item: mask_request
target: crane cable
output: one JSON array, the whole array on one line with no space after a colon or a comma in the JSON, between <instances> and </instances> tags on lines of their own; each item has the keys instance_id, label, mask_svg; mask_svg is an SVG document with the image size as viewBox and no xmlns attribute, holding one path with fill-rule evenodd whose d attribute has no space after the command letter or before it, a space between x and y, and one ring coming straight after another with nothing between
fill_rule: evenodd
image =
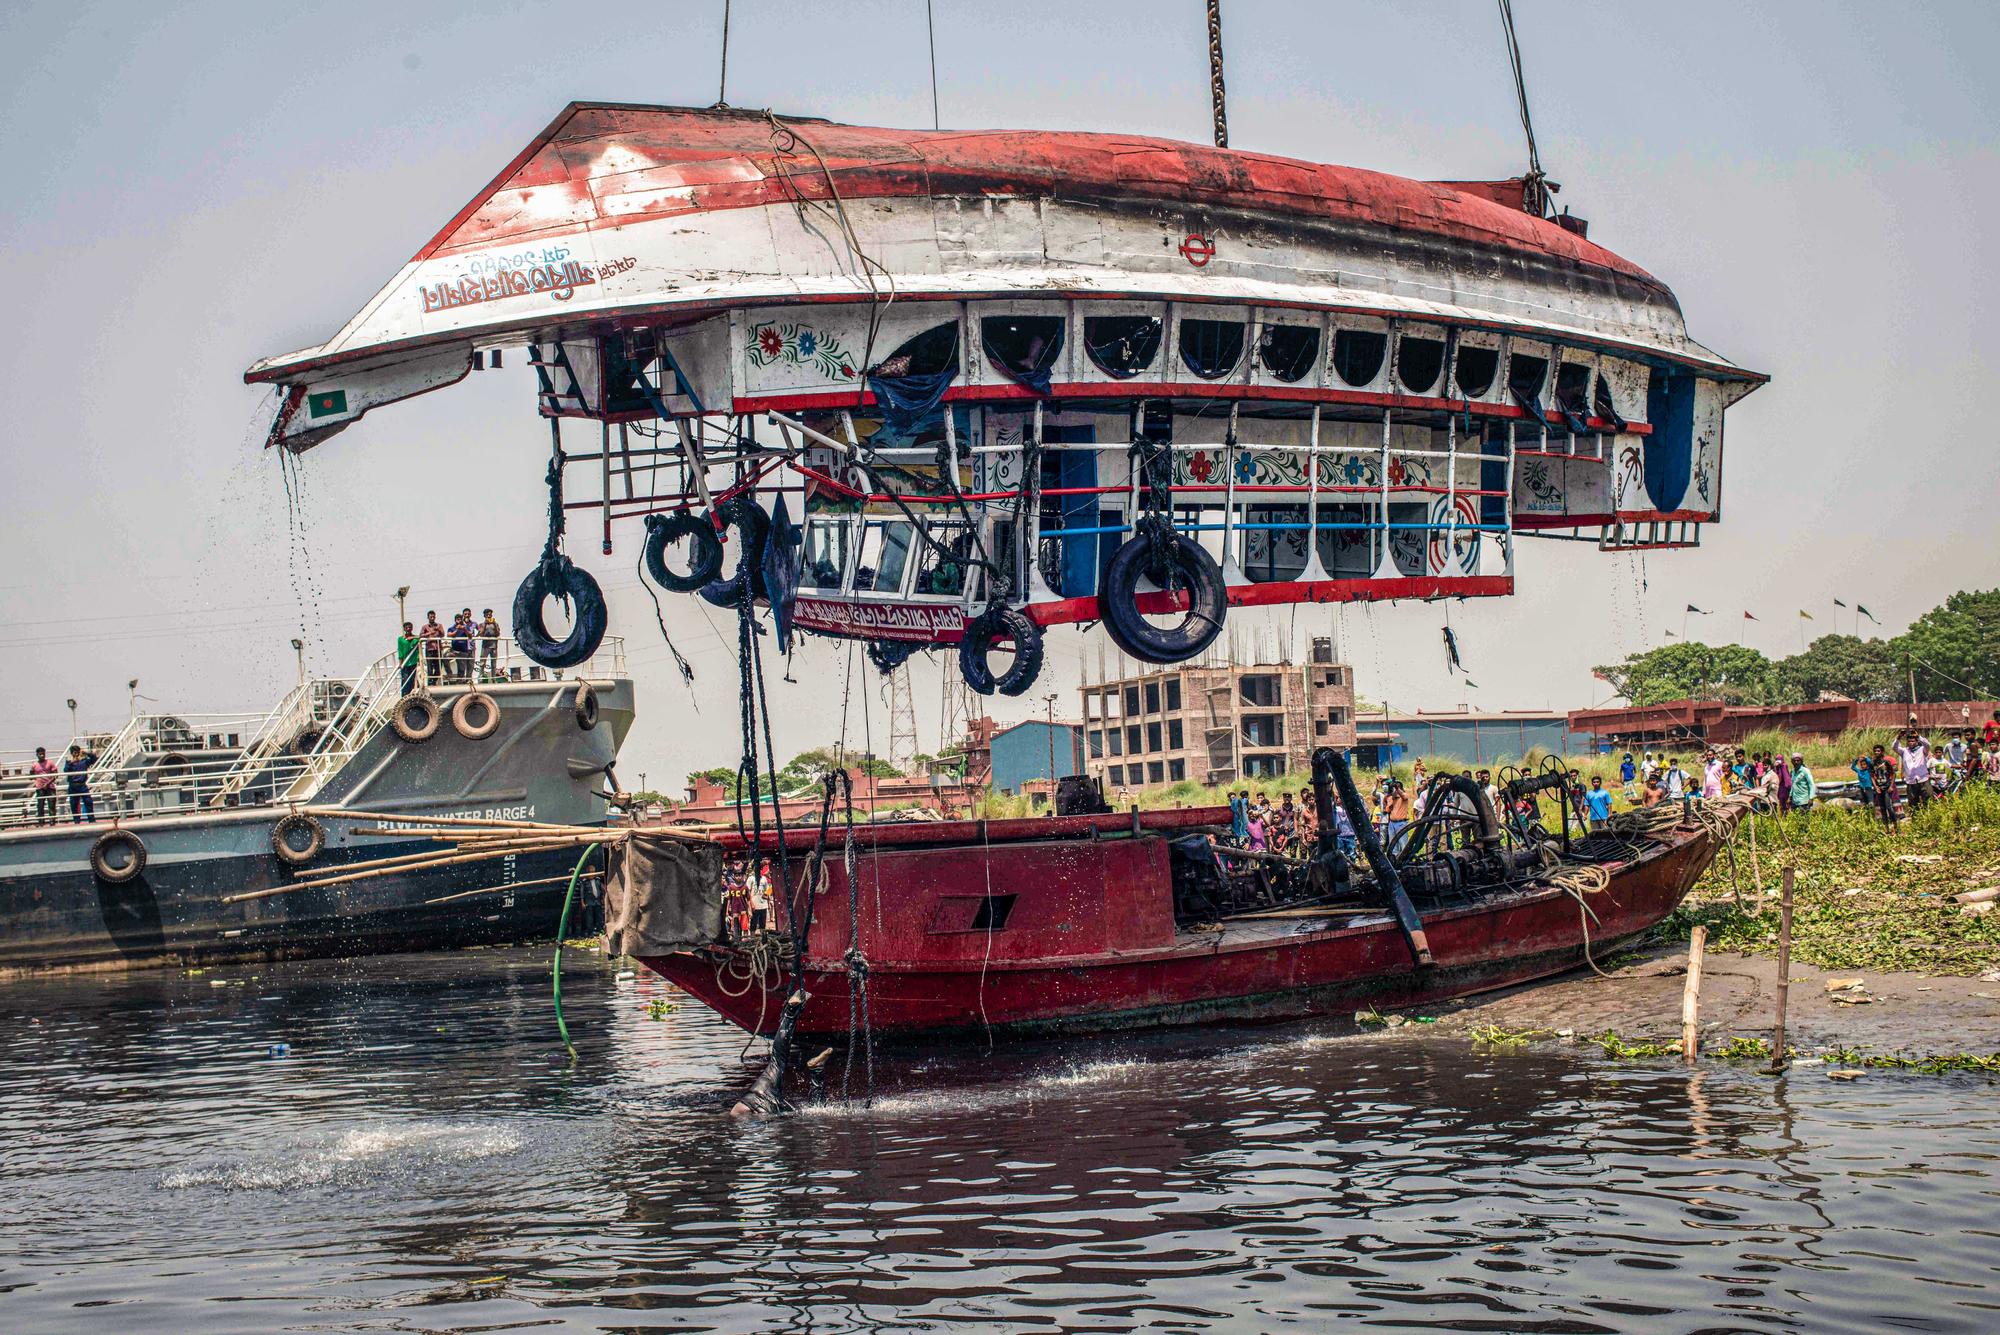
<instances>
[{"instance_id":1,"label":"crane cable","mask_svg":"<svg viewBox=\"0 0 2000 1335\"><path fill-rule=\"evenodd\" d=\"M1529 168L1524 183L1524 208L1538 217L1547 216L1550 200L1545 175L1541 166L1527 97L1519 43L1510 0L1497 0L1512 74L1517 96L1517 106L1527 143Z\"/></svg>"}]
</instances>

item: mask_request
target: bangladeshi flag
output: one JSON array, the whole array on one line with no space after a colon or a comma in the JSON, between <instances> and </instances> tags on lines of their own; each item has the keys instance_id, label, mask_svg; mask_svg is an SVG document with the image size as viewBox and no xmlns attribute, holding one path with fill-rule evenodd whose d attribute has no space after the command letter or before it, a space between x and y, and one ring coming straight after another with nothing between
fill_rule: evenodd
<instances>
[{"instance_id":1,"label":"bangladeshi flag","mask_svg":"<svg viewBox=\"0 0 2000 1335\"><path fill-rule=\"evenodd\" d=\"M309 418L315 418L344 414L348 411L345 390L330 390L310 393L307 400Z\"/></svg>"}]
</instances>

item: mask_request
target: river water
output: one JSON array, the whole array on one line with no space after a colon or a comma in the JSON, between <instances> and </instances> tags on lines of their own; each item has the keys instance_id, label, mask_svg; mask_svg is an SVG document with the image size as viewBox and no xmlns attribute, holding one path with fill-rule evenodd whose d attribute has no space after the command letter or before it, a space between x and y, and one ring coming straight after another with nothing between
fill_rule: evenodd
<instances>
[{"instance_id":1,"label":"river water","mask_svg":"<svg viewBox=\"0 0 2000 1335\"><path fill-rule=\"evenodd\" d=\"M571 952L564 987L577 1064L556 1061L545 950L489 952L0 984L0 1328L10 1331L1015 1330L1314 1330L1337 1326L1469 1331L2000 1330L2000 1101L1982 1078L1879 1075L1841 1084L1808 1067L1776 1080L1718 1064L1616 1063L1569 1049L1488 1054L1442 1038L1351 1036L1332 1024L883 1060L876 1107L833 1107L746 1127L722 1115L748 1078L740 1036L691 1003L659 1015L668 988Z\"/></svg>"}]
</instances>

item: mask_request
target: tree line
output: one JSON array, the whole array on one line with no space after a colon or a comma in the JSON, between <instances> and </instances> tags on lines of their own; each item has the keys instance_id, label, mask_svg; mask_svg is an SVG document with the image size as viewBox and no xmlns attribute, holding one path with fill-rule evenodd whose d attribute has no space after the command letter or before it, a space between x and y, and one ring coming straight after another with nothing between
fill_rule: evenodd
<instances>
[{"instance_id":1,"label":"tree line","mask_svg":"<svg viewBox=\"0 0 2000 1335\"><path fill-rule=\"evenodd\" d=\"M1956 592L1894 637L1863 639L1855 635L1829 634L1812 641L1804 652L1775 660L1750 647L1678 641L1593 670L1635 707L1692 697L1745 705L1803 704L1831 695L1870 701L2000 699L2000 589Z\"/></svg>"}]
</instances>

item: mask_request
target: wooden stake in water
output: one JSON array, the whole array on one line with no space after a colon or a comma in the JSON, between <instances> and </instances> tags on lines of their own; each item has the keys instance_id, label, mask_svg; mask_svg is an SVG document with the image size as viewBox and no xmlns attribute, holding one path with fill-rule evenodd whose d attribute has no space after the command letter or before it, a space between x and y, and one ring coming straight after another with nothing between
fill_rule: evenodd
<instances>
[{"instance_id":1,"label":"wooden stake in water","mask_svg":"<svg viewBox=\"0 0 2000 1335\"><path fill-rule=\"evenodd\" d=\"M1691 934L1682 1009L1682 1051L1684 1059L1691 1064L1697 1059L1699 1042L1698 1031L1698 997L1701 981L1706 935L1706 926L1696 925Z\"/></svg>"},{"instance_id":2,"label":"wooden stake in water","mask_svg":"<svg viewBox=\"0 0 2000 1335\"><path fill-rule=\"evenodd\" d=\"M1786 1064L1787 1043L1786 1032L1789 983L1789 961L1793 921L1794 869L1788 865L1782 872L1777 960L1776 1013L1771 1056L1771 1071L1782 1069Z\"/></svg>"}]
</instances>

